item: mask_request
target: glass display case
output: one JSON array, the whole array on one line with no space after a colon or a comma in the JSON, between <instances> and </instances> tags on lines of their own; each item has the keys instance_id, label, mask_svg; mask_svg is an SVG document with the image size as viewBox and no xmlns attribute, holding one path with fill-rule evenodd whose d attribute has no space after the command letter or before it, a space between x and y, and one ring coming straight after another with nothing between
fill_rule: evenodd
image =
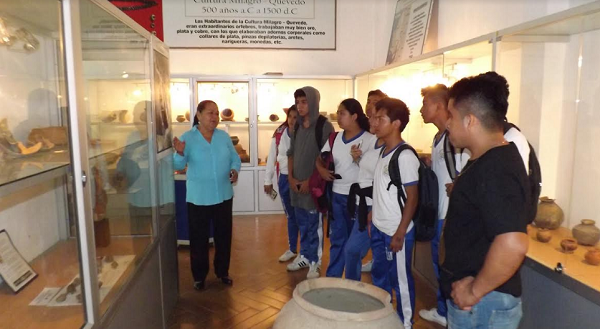
<instances>
[{"instance_id":1,"label":"glass display case","mask_svg":"<svg viewBox=\"0 0 600 329\"><path fill-rule=\"evenodd\" d=\"M110 310L115 314L117 301L123 299L134 275L147 261L159 238L158 232L174 219L174 199L168 49L108 2L92 0L70 1L42 1L34 6L22 1L5 1L0 4L0 100L5 106L0 109L0 263L0 328L65 328L98 327Z\"/></svg>"},{"instance_id":2,"label":"glass display case","mask_svg":"<svg viewBox=\"0 0 600 329\"><path fill-rule=\"evenodd\" d=\"M322 77L313 79L307 78L261 78L257 79L257 111L258 133L258 163L262 166L266 165L266 161L269 151L271 139L276 128L285 121L287 109L295 103L294 94L296 90L306 86L311 86L317 89L320 93L320 103L319 107L321 114L325 115L334 126L335 130L339 130L337 123L337 110L340 103L345 99L353 96L353 83L351 79L347 78Z\"/></svg>"},{"instance_id":3,"label":"glass display case","mask_svg":"<svg viewBox=\"0 0 600 329\"><path fill-rule=\"evenodd\" d=\"M68 117L71 113L67 102L66 87L65 55L60 45L61 18L62 14L60 3L56 1L45 1L33 7L25 4L0 2L0 102L4 105L0 110L0 303L0 325L4 328L81 328L86 322L85 310L81 302L81 284L73 285L73 280L81 277L81 256L78 246L80 242L76 227L79 218L73 212L73 183L69 178L68 169L71 165ZM19 257L14 257L17 252L34 272L19 269ZM38 299L41 294L47 297Z\"/></svg>"},{"instance_id":4,"label":"glass display case","mask_svg":"<svg viewBox=\"0 0 600 329\"><path fill-rule=\"evenodd\" d=\"M488 35L450 47L419 56L407 61L370 72L358 75L356 79L357 94L361 103L366 106L368 91L379 89L385 92L388 96L401 99L406 103L410 111L410 121L403 134L404 138L419 152L430 153L432 140L438 129L433 125L424 124L420 112L422 104L421 88L440 83L449 86L461 78L485 72L492 70L493 36Z\"/></svg>"},{"instance_id":5,"label":"glass display case","mask_svg":"<svg viewBox=\"0 0 600 329\"><path fill-rule=\"evenodd\" d=\"M499 32L497 50L497 72L505 76L510 86L508 119L520 128L536 151L540 163L542 175L542 194L555 202L544 199L538 207L538 217L528 231L531 237L528 257L552 269L556 269L589 287L600 291L600 273L595 265L598 261L596 249L600 232L593 223L587 221L582 225L583 219L598 220L600 191L597 187L600 183L600 173L594 159L600 156L600 148L595 144L600 137L600 99L597 94L600 89L600 63L598 59L600 55L600 3L592 4ZM580 242L570 244L577 250L565 252L563 248L569 244L563 240L572 238ZM541 227L551 227L550 232L537 234ZM545 243L544 235L551 240Z\"/></svg>"},{"instance_id":6,"label":"glass display case","mask_svg":"<svg viewBox=\"0 0 600 329\"><path fill-rule=\"evenodd\" d=\"M190 95L194 94L190 89L190 79L184 78L171 78L170 89L171 111L171 120L173 128L173 137L179 137L191 128L193 121L193 108L196 107L190 104Z\"/></svg>"},{"instance_id":7,"label":"glass display case","mask_svg":"<svg viewBox=\"0 0 600 329\"><path fill-rule=\"evenodd\" d=\"M212 100L217 104L220 114L220 121L218 128L224 130L230 135L235 148L242 161L242 165L250 165L251 157L250 127L249 118L250 98L249 81L237 81L197 81L197 100L196 105L205 100Z\"/></svg>"}]
</instances>

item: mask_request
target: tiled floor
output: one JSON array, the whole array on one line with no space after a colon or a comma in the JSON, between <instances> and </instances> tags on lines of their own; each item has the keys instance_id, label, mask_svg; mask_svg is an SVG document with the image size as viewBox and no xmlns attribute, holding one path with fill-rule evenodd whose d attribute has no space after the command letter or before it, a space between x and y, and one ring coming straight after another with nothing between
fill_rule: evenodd
<instances>
[{"instance_id":1,"label":"tiled floor","mask_svg":"<svg viewBox=\"0 0 600 329\"><path fill-rule=\"evenodd\" d=\"M195 291L192 287L193 282L189 262L189 250L181 246L179 250L180 299L168 323L170 329L223 329L227 328L244 329L271 328L280 310L291 297L295 285L306 278L306 269L296 272L287 272L284 264L276 260L287 247L287 227L284 215L271 215L267 216L235 216L230 274L235 284L231 287L221 284L212 272L207 279L207 288L202 291ZM417 300L416 305L417 311L426 306L430 307L435 304L435 293L416 277ZM416 315L414 329L438 329L443 327L419 319ZM328 252L329 244L326 239L323 260L324 267L328 262ZM370 274L363 274L363 281L370 282Z\"/></svg>"}]
</instances>

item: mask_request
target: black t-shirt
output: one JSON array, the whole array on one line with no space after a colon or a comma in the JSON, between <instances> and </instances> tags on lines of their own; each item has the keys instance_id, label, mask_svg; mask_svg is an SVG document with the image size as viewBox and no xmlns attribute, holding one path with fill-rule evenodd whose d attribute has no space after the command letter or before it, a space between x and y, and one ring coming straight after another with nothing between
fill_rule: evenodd
<instances>
[{"instance_id":1,"label":"black t-shirt","mask_svg":"<svg viewBox=\"0 0 600 329\"><path fill-rule=\"evenodd\" d=\"M526 232L527 221L526 216L526 207L528 200L529 182L522 159L515 144L492 148L478 159L469 161L455 182L450 198L444 233L445 245L445 258L441 270L441 282L444 293L449 297L452 283L468 276L476 276L482 268L487 254L495 237L502 234L512 232ZM518 298L521 294L521 284L519 270L506 282L494 290L499 292L510 294Z\"/></svg>"}]
</instances>

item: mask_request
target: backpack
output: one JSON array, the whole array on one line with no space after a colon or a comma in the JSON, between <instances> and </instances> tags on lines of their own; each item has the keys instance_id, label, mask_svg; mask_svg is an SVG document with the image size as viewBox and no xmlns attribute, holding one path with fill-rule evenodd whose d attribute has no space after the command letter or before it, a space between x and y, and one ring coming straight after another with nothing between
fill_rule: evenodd
<instances>
[{"instance_id":1,"label":"backpack","mask_svg":"<svg viewBox=\"0 0 600 329\"><path fill-rule=\"evenodd\" d=\"M539 197L541 193L542 181L541 172L541 168L533 146L528 142L529 148L530 149L528 162L529 170L528 175L530 188L529 195L529 203L526 210L526 217L529 224L536 218ZM508 122L504 122L504 135L512 128L514 128L521 131L517 126L513 124Z\"/></svg>"},{"instance_id":2,"label":"backpack","mask_svg":"<svg viewBox=\"0 0 600 329\"><path fill-rule=\"evenodd\" d=\"M322 213L330 212L331 208L331 204L329 201L331 197L332 182L329 182L323 179L316 168L309 179L309 190L318 211ZM334 166L333 153L332 153L334 142L337 136L338 132L332 132L330 135L328 140L331 151L329 152L324 152L319 155L324 162L327 169L334 171Z\"/></svg>"},{"instance_id":3,"label":"backpack","mask_svg":"<svg viewBox=\"0 0 600 329\"><path fill-rule=\"evenodd\" d=\"M319 151L323 148L324 144L322 143L323 131L324 124L327 122L327 118L323 115L319 115L319 116L316 123L315 130L315 137L317 145L319 149ZM298 130L299 130L300 124L301 123L297 122L294 127L294 139L296 138Z\"/></svg>"},{"instance_id":4,"label":"backpack","mask_svg":"<svg viewBox=\"0 0 600 329\"><path fill-rule=\"evenodd\" d=\"M419 161L419 175L418 190L419 195L417 208L412 219L414 224L415 232L415 239L418 241L430 241L435 237L438 217L438 185L437 178L433 170L425 165L420 159L416 151L409 144L402 144L393 154L388 167L390 177L391 181L387 188L388 192L392 184L395 185L398 191L398 202L403 213L406 196L402 187L402 181L398 163L398 159L401 152L408 149L412 151Z\"/></svg>"}]
</instances>

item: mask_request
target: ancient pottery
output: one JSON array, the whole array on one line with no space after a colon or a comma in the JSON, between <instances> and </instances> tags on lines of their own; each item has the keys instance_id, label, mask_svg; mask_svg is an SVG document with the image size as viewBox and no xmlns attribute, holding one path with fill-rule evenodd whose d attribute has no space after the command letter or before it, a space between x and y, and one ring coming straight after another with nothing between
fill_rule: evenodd
<instances>
[{"instance_id":1,"label":"ancient pottery","mask_svg":"<svg viewBox=\"0 0 600 329\"><path fill-rule=\"evenodd\" d=\"M541 228L549 229L551 230L556 229L561 226L561 225L564 220L564 215L563 211L554 201L554 200L547 197L541 197L536 216L534 220L536 227Z\"/></svg>"},{"instance_id":2,"label":"ancient pottery","mask_svg":"<svg viewBox=\"0 0 600 329\"><path fill-rule=\"evenodd\" d=\"M274 114L272 114L269 116L269 120L272 122L275 122L279 120L279 119L278 115Z\"/></svg>"},{"instance_id":3,"label":"ancient pottery","mask_svg":"<svg viewBox=\"0 0 600 329\"><path fill-rule=\"evenodd\" d=\"M600 239L600 230L595 225L595 221L590 219L583 219L579 225L573 227L572 232L573 236L579 244L586 245L590 245L592 246L597 244Z\"/></svg>"},{"instance_id":4,"label":"ancient pottery","mask_svg":"<svg viewBox=\"0 0 600 329\"><path fill-rule=\"evenodd\" d=\"M600 264L600 249L596 248L592 248L594 249L590 249L584 256L584 257L587 262L588 263L596 266Z\"/></svg>"},{"instance_id":5,"label":"ancient pottery","mask_svg":"<svg viewBox=\"0 0 600 329\"><path fill-rule=\"evenodd\" d=\"M326 328L364 329L375 328L404 328L391 302L389 293L372 285L362 282L332 278L319 278L304 281L297 285L293 293L293 298L283 307L274 324L273 329L282 329L309 328L313 329Z\"/></svg>"},{"instance_id":6,"label":"ancient pottery","mask_svg":"<svg viewBox=\"0 0 600 329\"><path fill-rule=\"evenodd\" d=\"M176 117L176 121L181 123L186 121L186 119L184 115L179 115Z\"/></svg>"},{"instance_id":7,"label":"ancient pottery","mask_svg":"<svg viewBox=\"0 0 600 329\"><path fill-rule=\"evenodd\" d=\"M552 237L550 230L544 229L538 229L536 235L536 237L539 242L546 243L550 241Z\"/></svg>"},{"instance_id":8,"label":"ancient pottery","mask_svg":"<svg viewBox=\"0 0 600 329\"><path fill-rule=\"evenodd\" d=\"M573 239L567 238L569 239L563 239L560 244L563 252L567 253L571 253L575 250L577 249L577 241Z\"/></svg>"},{"instance_id":9,"label":"ancient pottery","mask_svg":"<svg viewBox=\"0 0 600 329\"><path fill-rule=\"evenodd\" d=\"M185 119L188 121L190 121L190 112L188 111L186 111L185 115Z\"/></svg>"},{"instance_id":10,"label":"ancient pottery","mask_svg":"<svg viewBox=\"0 0 600 329\"><path fill-rule=\"evenodd\" d=\"M227 108L222 111L220 116L223 121L233 121L234 116L234 112L231 109Z\"/></svg>"}]
</instances>

